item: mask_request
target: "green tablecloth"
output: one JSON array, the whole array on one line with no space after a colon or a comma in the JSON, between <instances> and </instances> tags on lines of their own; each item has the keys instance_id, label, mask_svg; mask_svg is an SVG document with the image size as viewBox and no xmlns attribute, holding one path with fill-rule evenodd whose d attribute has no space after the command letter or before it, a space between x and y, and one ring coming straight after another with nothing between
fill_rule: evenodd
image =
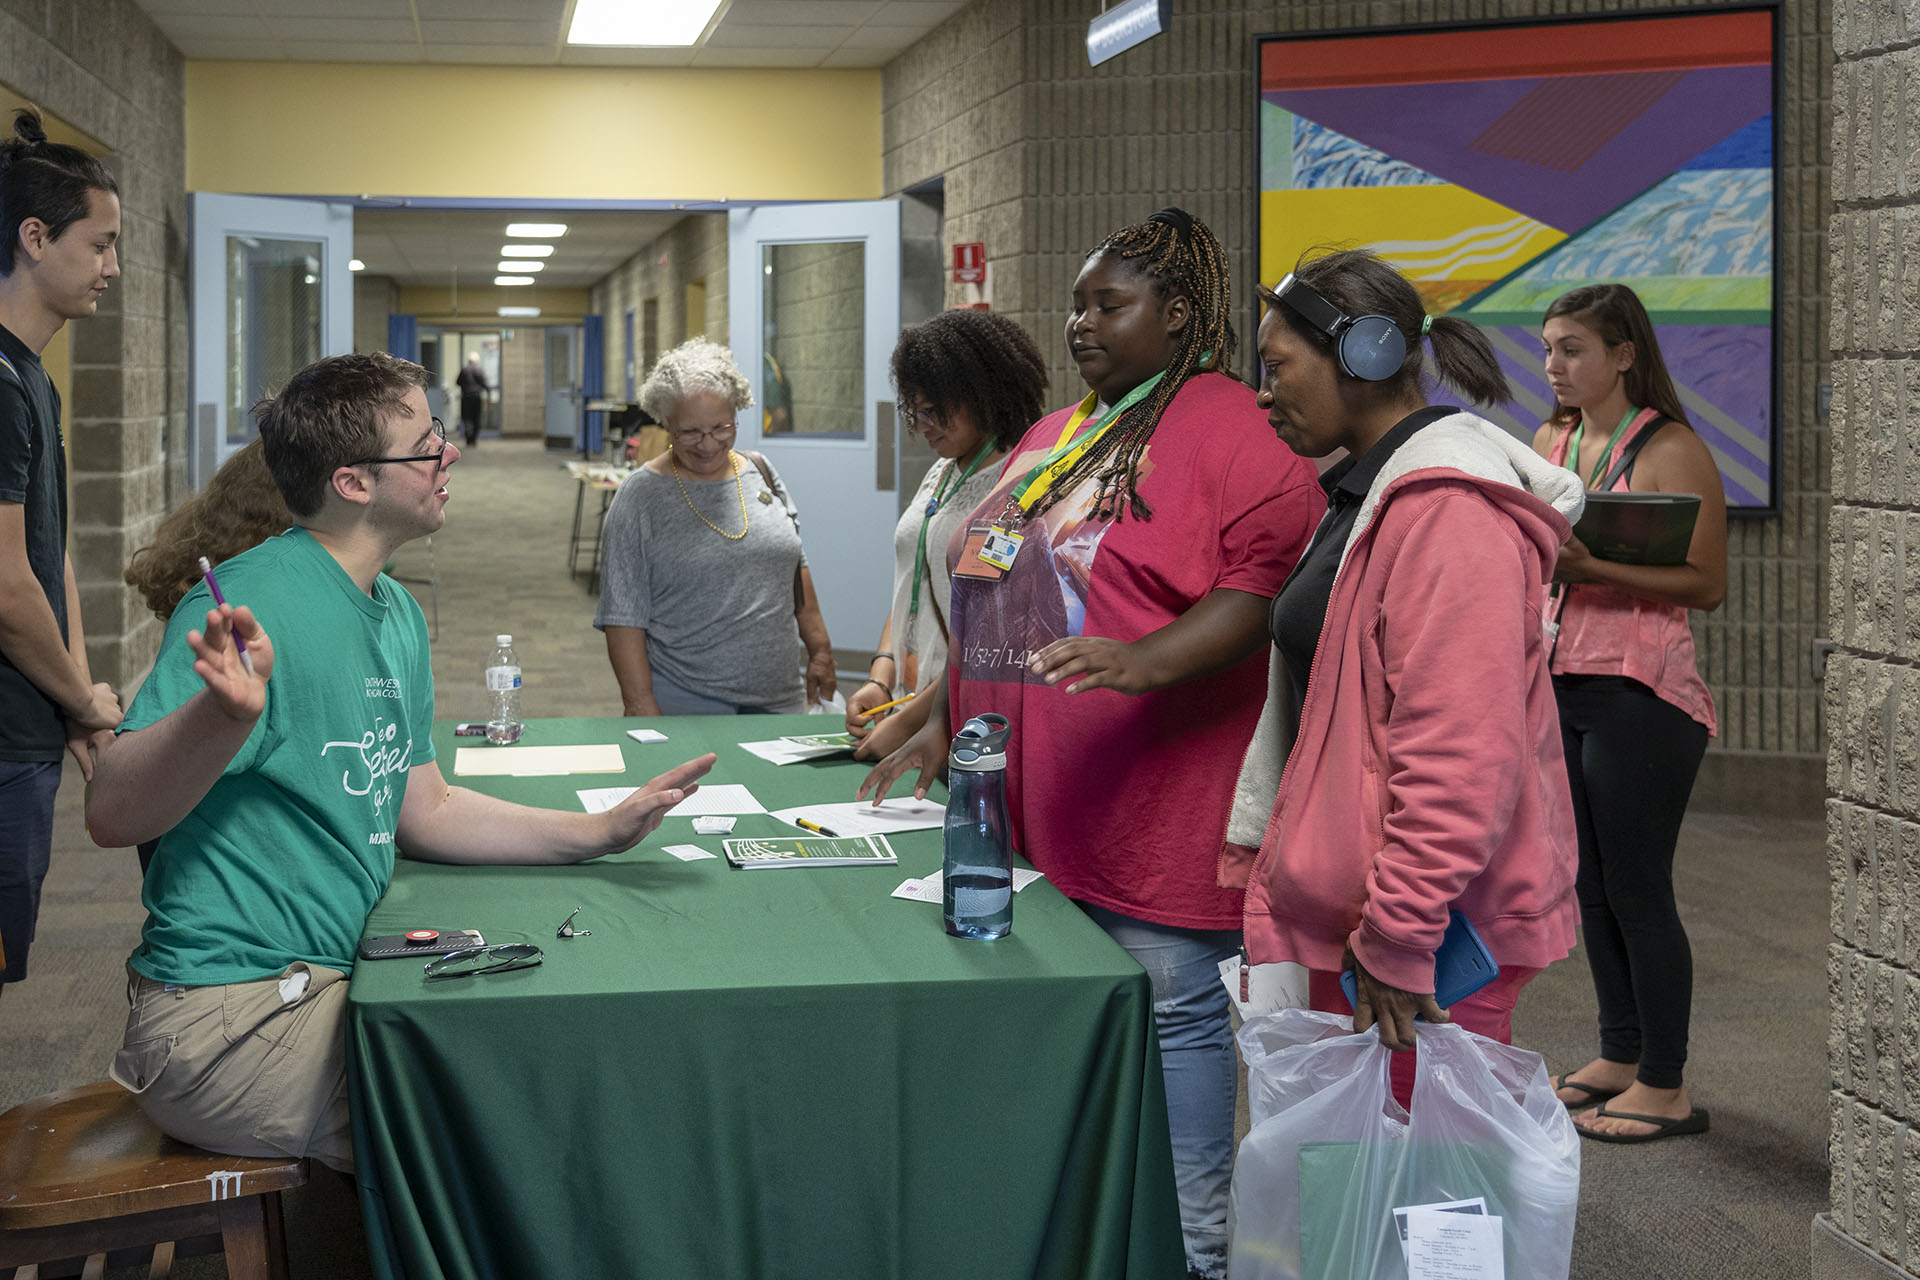
<instances>
[{"instance_id":1,"label":"green tablecloth","mask_svg":"<svg viewBox=\"0 0 1920 1280\"><path fill-rule=\"evenodd\" d=\"M351 984L351 1088L361 1192L376 1271L386 1277L793 1277L797 1278L1178 1277L1184 1269L1149 984L1143 971L1045 880L1016 896L1012 936L989 944L948 938L938 907L890 897L900 880L939 869L938 831L892 837L900 866L735 870L722 859L679 863L661 845L693 842L720 853L720 837L694 836L689 818L670 818L636 850L568 868L476 868L401 862L367 932L478 927L491 942L536 941L547 957L538 968L429 985L413 960L361 962ZM577 789L633 784L708 748L720 755L708 782L744 782L767 808L849 799L865 768L844 759L774 768L736 743L819 729L818 719L757 717L531 721L525 744L620 742L628 775L466 779L455 775L451 725L434 732L447 779L530 805L578 809ZM734 835L798 834L767 815L741 816ZM556 941L555 928L574 906L592 937ZM671 741L638 745L623 730L660 727Z\"/></svg>"}]
</instances>

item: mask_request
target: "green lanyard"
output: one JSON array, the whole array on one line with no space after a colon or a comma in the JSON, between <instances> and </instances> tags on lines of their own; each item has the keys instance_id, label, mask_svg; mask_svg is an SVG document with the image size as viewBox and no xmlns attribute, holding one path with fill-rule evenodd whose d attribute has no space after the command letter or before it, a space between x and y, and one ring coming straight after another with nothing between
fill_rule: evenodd
<instances>
[{"instance_id":1,"label":"green lanyard","mask_svg":"<svg viewBox=\"0 0 1920 1280\"><path fill-rule=\"evenodd\" d=\"M1601 480L1610 459L1626 431L1641 410L1630 407L1615 429L1586 483L1586 487L1590 489ZM1570 460L1569 468L1577 471L1579 452L1585 422L1584 415L1570 434L1567 456Z\"/></svg>"},{"instance_id":2,"label":"green lanyard","mask_svg":"<svg viewBox=\"0 0 1920 1280\"><path fill-rule=\"evenodd\" d=\"M1063 438L1048 457L1031 469L1010 493L1009 508L1016 506L1023 512L1028 511L1050 490L1052 486L1106 430L1124 414L1149 395L1166 373L1163 369L1129 392L1092 426L1072 439Z\"/></svg>"},{"instance_id":3,"label":"green lanyard","mask_svg":"<svg viewBox=\"0 0 1920 1280\"><path fill-rule=\"evenodd\" d=\"M982 442L980 448L949 491L946 483L955 474L952 464L936 484L935 494L925 506L917 545L908 617L910 641L912 620L917 616L922 576L930 577L927 567L927 549L928 531L932 518L950 496L959 492L987 458L994 452L994 441L990 438Z\"/></svg>"}]
</instances>

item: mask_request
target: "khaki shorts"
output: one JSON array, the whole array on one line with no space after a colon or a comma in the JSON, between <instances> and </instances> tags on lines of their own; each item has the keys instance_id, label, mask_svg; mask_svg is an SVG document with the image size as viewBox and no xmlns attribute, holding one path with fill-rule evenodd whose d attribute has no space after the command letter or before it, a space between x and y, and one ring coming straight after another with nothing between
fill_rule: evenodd
<instances>
[{"instance_id":1,"label":"khaki shorts","mask_svg":"<svg viewBox=\"0 0 1920 1280\"><path fill-rule=\"evenodd\" d=\"M233 1155L310 1157L345 1173L354 1170L346 1094L345 1031L347 975L338 970L296 961L279 978L221 986L189 987L155 982L129 969L129 1010L124 1041L108 1074L136 1096L144 1113L162 1132L197 1146Z\"/></svg>"}]
</instances>

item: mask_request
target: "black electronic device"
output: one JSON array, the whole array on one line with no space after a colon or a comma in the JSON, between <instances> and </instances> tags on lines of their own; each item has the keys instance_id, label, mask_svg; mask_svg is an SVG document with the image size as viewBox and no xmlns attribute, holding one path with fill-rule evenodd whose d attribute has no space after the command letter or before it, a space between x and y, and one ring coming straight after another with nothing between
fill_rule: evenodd
<instances>
[{"instance_id":1,"label":"black electronic device","mask_svg":"<svg viewBox=\"0 0 1920 1280\"><path fill-rule=\"evenodd\" d=\"M358 943L357 954L360 959L371 960L414 957L431 958L457 951L486 945L483 935L477 930L448 930L418 929L402 934L364 938Z\"/></svg>"},{"instance_id":2,"label":"black electronic device","mask_svg":"<svg viewBox=\"0 0 1920 1280\"><path fill-rule=\"evenodd\" d=\"M1290 272L1274 290L1276 297L1304 321L1331 339L1338 364L1349 376L1372 382L1386 381L1398 373L1407 358L1408 342L1405 333L1388 317L1376 313L1353 318Z\"/></svg>"}]
</instances>

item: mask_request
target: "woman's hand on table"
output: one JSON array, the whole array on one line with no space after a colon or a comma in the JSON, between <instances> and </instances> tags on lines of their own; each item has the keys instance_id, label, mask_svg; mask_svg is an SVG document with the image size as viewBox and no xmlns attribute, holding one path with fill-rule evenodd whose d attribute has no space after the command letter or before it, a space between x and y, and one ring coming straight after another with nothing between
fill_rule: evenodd
<instances>
[{"instance_id":1,"label":"woman's hand on table","mask_svg":"<svg viewBox=\"0 0 1920 1280\"><path fill-rule=\"evenodd\" d=\"M891 690L873 679L869 679L848 699L845 720L846 730L857 738L865 738L876 726L877 722L869 720L866 713L892 699Z\"/></svg>"},{"instance_id":2,"label":"woman's hand on table","mask_svg":"<svg viewBox=\"0 0 1920 1280\"><path fill-rule=\"evenodd\" d=\"M1354 971L1356 982L1355 1033L1362 1032L1379 1023L1381 1044L1390 1049L1402 1051L1415 1049L1414 1019L1417 1015L1433 1025L1448 1022L1450 1017L1437 1003L1432 993L1413 993L1389 986L1375 979L1358 961L1350 944L1343 954L1342 969Z\"/></svg>"},{"instance_id":3,"label":"woman's hand on table","mask_svg":"<svg viewBox=\"0 0 1920 1280\"><path fill-rule=\"evenodd\" d=\"M948 746L944 716L929 716L928 721L901 746L889 754L867 775L856 792L856 800L871 799L876 807L885 799L891 786L912 768L919 771L914 790L915 799L923 799L945 762Z\"/></svg>"},{"instance_id":4,"label":"woman's hand on table","mask_svg":"<svg viewBox=\"0 0 1920 1280\"><path fill-rule=\"evenodd\" d=\"M709 753L674 767L642 784L626 799L605 814L607 835L606 846L591 856L623 851L633 846L658 827L668 810L698 789L697 780L706 774L716 761L716 755Z\"/></svg>"}]
</instances>

